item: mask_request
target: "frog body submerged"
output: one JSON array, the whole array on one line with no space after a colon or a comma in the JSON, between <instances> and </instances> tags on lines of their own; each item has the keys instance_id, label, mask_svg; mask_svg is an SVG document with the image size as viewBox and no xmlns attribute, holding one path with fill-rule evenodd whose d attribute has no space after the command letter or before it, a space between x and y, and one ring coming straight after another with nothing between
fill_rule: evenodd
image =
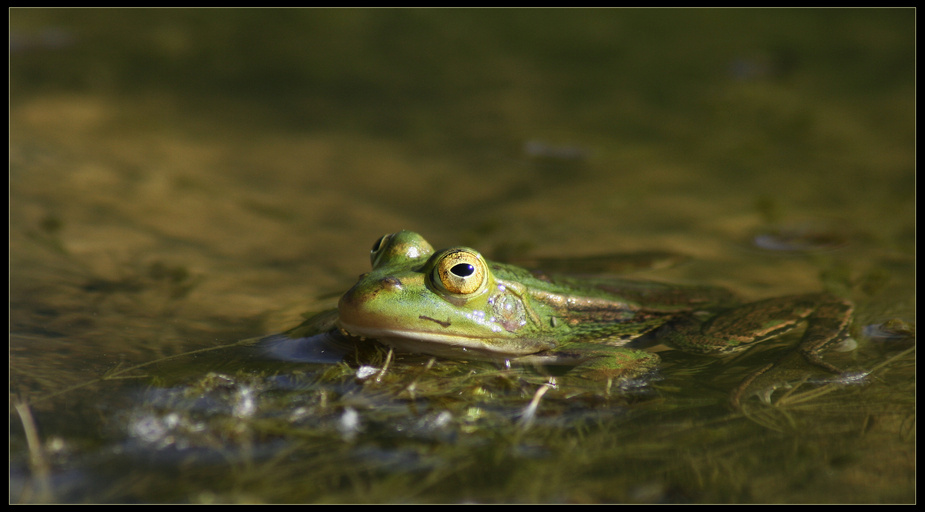
<instances>
[{"instance_id":1,"label":"frog body submerged","mask_svg":"<svg viewBox=\"0 0 925 512\"><path fill-rule=\"evenodd\" d=\"M740 305L728 291L713 287L680 286L618 279L583 279L551 276L510 265L489 262L473 249L458 247L436 252L422 236L406 230L379 238L371 252L372 268L339 300L337 326L350 335L374 339L402 351L458 358L493 358L524 362L577 365L585 375L606 379L640 374L657 366L658 356L624 345L649 333L677 349L703 353L734 351L782 334L804 321L808 325L798 349L806 360L829 371L839 371L819 358L821 351L847 337L852 308L850 303L825 294L789 296Z\"/></svg>"}]
</instances>

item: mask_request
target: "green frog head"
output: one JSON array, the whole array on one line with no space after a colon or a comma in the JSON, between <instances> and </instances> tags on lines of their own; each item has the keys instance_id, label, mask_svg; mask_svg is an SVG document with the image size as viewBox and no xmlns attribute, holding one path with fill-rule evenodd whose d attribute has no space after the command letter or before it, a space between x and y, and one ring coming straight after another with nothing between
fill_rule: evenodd
<instances>
[{"instance_id":1,"label":"green frog head","mask_svg":"<svg viewBox=\"0 0 925 512\"><path fill-rule=\"evenodd\" d=\"M548 333L538 333L538 318L531 318L531 311L524 301L522 284L496 277L499 266L488 262L475 250L464 247L455 247L435 253L431 245L417 233L403 231L381 237L371 249L372 270L360 276L358 282L339 300L339 326L352 335L378 339L401 350L442 355L478 354L520 355L538 352L556 346Z\"/></svg>"}]
</instances>

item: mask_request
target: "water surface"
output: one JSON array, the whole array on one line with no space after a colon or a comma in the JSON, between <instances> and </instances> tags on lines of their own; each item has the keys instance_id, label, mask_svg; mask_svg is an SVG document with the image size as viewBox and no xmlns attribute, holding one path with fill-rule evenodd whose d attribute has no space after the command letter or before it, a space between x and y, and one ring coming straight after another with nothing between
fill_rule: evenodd
<instances>
[{"instance_id":1,"label":"water surface","mask_svg":"<svg viewBox=\"0 0 925 512\"><path fill-rule=\"evenodd\" d=\"M915 158L913 9L783 10L15 10L11 10L10 260L11 502L750 502L914 502L914 360L910 336L873 336L865 328L895 319L914 325ZM380 235L401 229L418 230L437 247L466 244L499 258L663 251L685 255L684 263L632 274L666 281L723 285L749 300L825 289L856 302L858 350L830 356L845 368L877 370L861 383L828 387L780 409L753 403L745 415L728 407L728 390L755 361L727 362L666 353L662 377L638 388L562 387L539 392L548 378L526 369L409 357L392 360L384 373L383 353L334 364L269 360L237 342L296 326L302 313L326 309L368 268L368 248Z\"/></svg>"}]
</instances>

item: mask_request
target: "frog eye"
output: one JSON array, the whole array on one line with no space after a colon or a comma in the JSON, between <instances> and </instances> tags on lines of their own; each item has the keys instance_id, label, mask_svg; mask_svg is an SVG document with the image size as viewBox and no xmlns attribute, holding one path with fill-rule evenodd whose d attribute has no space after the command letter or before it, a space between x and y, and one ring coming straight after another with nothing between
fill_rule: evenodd
<instances>
[{"instance_id":1,"label":"frog eye","mask_svg":"<svg viewBox=\"0 0 925 512\"><path fill-rule=\"evenodd\" d=\"M375 267L377 260L381 255L385 248L388 244L389 239L394 235L390 234L386 234L379 238L373 245L370 251L370 260L373 267Z\"/></svg>"},{"instance_id":2,"label":"frog eye","mask_svg":"<svg viewBox=\"0 0 925 512\"><path fill-rule=\"evenodd\" d=\"M454 249L444 254L437 263L434 270L435 281L450 293L467 295L478 291L483 285L487 277L485 262L473 251L465 249Z\"/></svg>"},{"instance_id":3,"label":"frog eye","mask_svg":"<svg viewBox=\"0 0 925 512\"><path fill-rule=\"evenodd\" d=\"M394 233L383 235L373 245L370 252L370 259L373 269L412 260L425 260L434 252L432 247L420 234L405 230Z\"/></svg>"}]
</instances>

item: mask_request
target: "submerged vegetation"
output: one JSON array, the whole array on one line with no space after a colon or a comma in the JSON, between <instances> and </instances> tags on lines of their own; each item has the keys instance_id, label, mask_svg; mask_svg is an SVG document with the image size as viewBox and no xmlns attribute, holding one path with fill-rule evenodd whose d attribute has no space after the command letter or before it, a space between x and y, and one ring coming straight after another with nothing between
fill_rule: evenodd
<instances>
[{"instance_id":1,"label":"submerged vegetation","mask_svg":"<svg viewBox=\"0 0 925 512\"><path fill-rule=\"evenodd\" d=\"M99 380L107 383L144 372L148 387L123 389L133 404L110 414L104 427L124 438L105 466L91 465L96 476L117 486L95 489L98 500L155 494L165 501L222 502L433 502L466 501L535 502L768 501L773 497L740 472L757 453L778 452L771 464L785 464L799 475L813 475L828 458L876 458L876 439L891 431L911 441L915 422L905 398L913 396L908 372L914 372L912 349L901 350L872 368L868 379L856 384L835 381L799 384L771 405L752 400L739 414L727 408L726 393L699 375L705 387L691 388L691 374L604 389L601 384L526 368L408 356L398 357L378 345L361 350L337 364L280 364L255 355L259 340L248 340L115 371ZM155 474L177 468L184 473L181 486L135 475L127 480L121 473L142 461ZM795 435L813 438L825 455L823 461L802 452L798 442L782 452L773 448ZM44 456L31 442L32 468L45 467L44 478L51 481ZM72 464L84 457L64 446L53 456ZM72 501L78 494L46 495L46 499ZM846 445L843 434L862 441ZM237 369L226 366L230 355ZM29 404L19 404L21 416ZM206 370L224 366L223 372Z\"/></svg>"}]
</instances>

